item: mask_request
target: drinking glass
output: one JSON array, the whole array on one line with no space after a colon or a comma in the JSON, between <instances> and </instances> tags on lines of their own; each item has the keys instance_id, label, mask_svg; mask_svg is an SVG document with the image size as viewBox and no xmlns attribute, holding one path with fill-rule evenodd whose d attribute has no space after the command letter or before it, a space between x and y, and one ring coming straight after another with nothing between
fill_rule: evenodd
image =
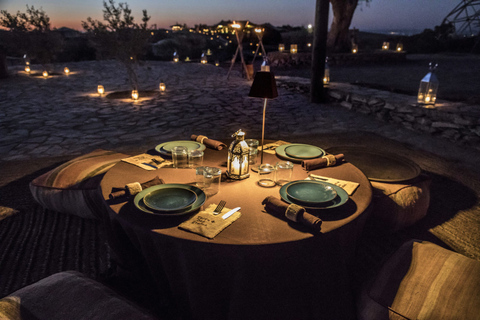
<instances>
[{"instance_id":1,"label":"drinking glass","mask_svg":"<svg viewBox=\"0 0 480 320\"><path fill-rule=\"evenodd\" d=\"M182 146L177 146L172 148L172 154L173 164L175 168L188 168L188 150L186 147Z\"/></svg>"},{"instance_id":2,"label":"drinking glass","mask_svg":"<svg viewBox=\"0 0 480 320\"><path fill-rule=\"evenodd\" d=\"M258 167L258 178L257 182L260 186L265 187L273 187L276 185L275 180L275 168L273 165L267 164L263 164Z\"/></svg>"},{"instance_id":3,"label":"drinking glass","mask_svg":"<svg viewBox=\"0 0 480 320\"><path fill-rule=\"evenodd\" d=\"M256 163L258 152L259 141L255 139L246 139L245 141L249 147L250 148L249 153L249 164L251 165Z\"/></svg>"},{"instance_id":4,"label":"drinking glass","mask_svg":"<svg viewBox=\"0 0 480 320\"><path fill-rule=\"evenodd\" d=\"M199 150L193 150L188 152L188 159L189 167L191 168L195 168L199 167L203 165L204 152Z\"/></svg>"},{"instance_id":5,"label":"drinking glass","mask_svg":"<svg viewBox=\"0 0 480 320\"><path fill-rule=\"evenodd\" d=\"M280 161L276 163L275 170L275 178L276 184L282 186L287 183L291 181L292 176L293 172L293 163L289 161Z\"/></svg>"},{"instance_id":6,"label":"drinking glass","mask_svg":"<svg viewBox=\"0 0 480 320\"><path fill-rule=\"evenodd\" d=\"M205 180L204 176L204 172L206 167L202 166L200 166L195 169L196 177L195 175L196 186L201 189L203 190L205 186L204 180Z\"/></svg>"},{"instance_id":7,"label":"drinking glass","mask_svg":"<svg viewBox=\"0 0 480 320\"><path fill-rule=\"evenodd\" d=\"M210 196L215 194L219 191L222 172L221 169L213 167L204 167L203 175L204 177L204 191L207 196Z\"/></svg>"}]
</instances>

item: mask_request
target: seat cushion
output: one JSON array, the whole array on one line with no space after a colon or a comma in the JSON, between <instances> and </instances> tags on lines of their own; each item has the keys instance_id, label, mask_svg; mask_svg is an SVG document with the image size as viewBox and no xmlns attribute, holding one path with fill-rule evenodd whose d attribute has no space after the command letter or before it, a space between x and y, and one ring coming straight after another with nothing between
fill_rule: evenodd
<instances>
[{"instance_id":1,"label":"seat cushion","mask_svg":"<svg viewBox=\"0 0 480 320\"><path fill-rule=\"evenodd\" d=\"M85 218L100 218L99 207L99 197L97 191L100 182L106 172L121 159L129 157L128 155L106 150L99 149L92 152L69 161L34 179L30 184L30 189L32 194L36 201L46 208L54 211L76 215Z\"/></svg>"},{"instance_id":2,"label":"seat cushion","mask_svg":"<svg viewBox=\"0 0 480 320\"><path fill-rule=\"evenodd\" d=\"M422 175L414 181L402 183L391 183L371 181L374 198L373 197L374 204L372 216L374 217L376 223L380 225L383 229L393 232L412 225L424 217L427 213L430 202L430 186L431 180L427 175Z\"/></svg>"},{"instance_id":3,"label":"seat cushion","mask_svg":"<svg viewBox=\"0 0 480 320\"><path fill-rule=\"evenodd\" d=\"M451 251L429 242L409 241L401 246L386 262L373 280L365 286L359 299L359 319L375 320L380 319L463 319L480 319L480 262Z\"/></svg>"},{"instance_id":4,"label":"seat cushion","mask_svg":"<svg viewBox=\"0 0 480 320\"><path fill-rule=\"evenodd\" d=\"M23 288L0 300L0 319L15 320L24 320L33 319L37 320L92 319L104 320L113 319L156 319L144 310L117 294L107 287L75 271L68 271L55 274Z\"/></svg>"}]
</instances>

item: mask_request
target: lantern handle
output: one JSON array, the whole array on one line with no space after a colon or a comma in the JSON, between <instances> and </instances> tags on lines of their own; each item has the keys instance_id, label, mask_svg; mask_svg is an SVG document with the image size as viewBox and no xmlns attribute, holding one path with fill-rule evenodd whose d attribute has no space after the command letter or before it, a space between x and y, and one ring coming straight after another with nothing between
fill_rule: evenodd
<instances>
[{"instance_id":1,"label":"lantern handle","mask_svg":"<svg viewBox=\"0 0 480 320\"><path fill-rule=\"evenodd\" d=\"M436 62L434 66L433 62L430 62L429 65L430 72L431 70L432 72L436 70L435 69L439 66L438 65Z\"/></svg>"},{"instance_id":2,"label":"lantern handle","mask_svg":"<svg viewBox=\"0 0 480 320\"><path fill-rule=\"evenodd\" d=\"M243 134L245 133L241 130L243 129L239 129L238 131L233 134L232 133L232 137L237 137L237 136L242 134L243 132Z\"/></svg>"}]
</instances>

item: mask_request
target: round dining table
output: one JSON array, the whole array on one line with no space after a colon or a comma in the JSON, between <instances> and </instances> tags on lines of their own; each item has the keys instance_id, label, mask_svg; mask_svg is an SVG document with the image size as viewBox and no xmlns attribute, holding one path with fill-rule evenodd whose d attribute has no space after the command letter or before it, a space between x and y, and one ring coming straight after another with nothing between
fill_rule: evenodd
<instances>
[{"instance_id":1,"label":"round dining table","mask_svg":"<svg viewBox=\"0 0 480 320\"><path fill-rule=\"evenodd\" d=\"M257 184L257 173L251 172L249 178L242 180L222 179L218 194L208 196L201 210L224 199L227 208L241 207L241 217L212 239L178 228L179 224L189 219L199 211L170 217L150 214L140 210L135 206L133 198L108 199L111 192L133 182L143 183L158 176L166 183L195 185L195 168L180 169L169 166L149 171L126 162L121 161L106 173L100 185L103 201L108 212L108 219L113 235L109 240L114 253L130 263L141 263L152 282L162 294L162 299L167 295L180 319L355 319L355 305L351 282L351 272L356 244L370 210L372 191L370 183L366 176L346 159L346 163L306 172L299 163L294 164L292 180L305 180L310 173L359 183L358 187L345 204L336 208L319 210L311 213L323 219L320 232L276 214L267 212L261 202L268 196L280 197L279 186L265 188ZM204 166L216 167L226 171L227 147L219 151L207 148L204 153ZM274 154L264 153L263 162L273 164L281 160Z\"/></svg>"}]
</instances>

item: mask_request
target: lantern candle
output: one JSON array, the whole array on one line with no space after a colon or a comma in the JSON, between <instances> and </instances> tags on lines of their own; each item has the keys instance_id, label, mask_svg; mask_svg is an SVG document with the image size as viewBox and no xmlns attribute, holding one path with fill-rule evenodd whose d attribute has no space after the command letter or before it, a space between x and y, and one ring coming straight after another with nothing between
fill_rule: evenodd
<instances>
[{"instance_id":1,"label":"lantern candle","mask_svg":"<svg viewBox=\"0 0 480 320\"><path fill-rule=\"evenodd\" d=\"M329 66L327 60L325 62L324 76L323 81L323 83L326 87L329 84L330 80L330 71Z\"/></svg>"},{"instance_id":2,"label":"lantern candle","mask_svg":"<svg viewBox=\"0 0 480 320\"><path fill-rule=\"evenodd\" d=\"M139 96L138 90L132 90L132 99L134 100L138 100Z\"/></svg>"},{"instance_id":3,"label":"lantern candle","mask_svg":"<svg viewBox=\"0 0 480 320\"><path fill-rule=\"evenodd\" d=\"M279 44L279 49L278 47L279 52L283 52L285 49L285 45L283 44Z\"/></svg>"},{"instance_id":4,"label":"lantern candle","mask_svg":"<svg viewBox=\"0 0 480 320\"><path fill-rule=\"evenodd\" d=\"M290 53L294 54L298 52L298 48L297 44L291 44L290 47Z\"/></svg>"},{"instance_id":5,"label":"lantern candle","mask_svg":"<svg viewBox=\"0 0 480 320\"><path fill-rule=\"evenodd\" d=\"M173 55L173 60L174 62L178 62L179 60L179 58L176 51L175 51Z\"/></svg>"},{"instance_id":6,"label":"lantern candle","mask_svg":"<svg viewBox=\"0 0 480 320\"><path fill-rule=\"evenodd\" d=\"M352 44L352 53L354 54L358 53L358 45L356 44Z\"/></svg>"},{"instance_id":7,"label":"lantern candle","mask_svg":"<svg viewBox=\"0 0 480 320\"><path fill-rule=\"evenodd\" d=\"M70 71L68 67L66 67L64 68L64 72L67 76L70 72Z\"/></svg>"},{"instance_id":8,"label":"lantern candle","mask_svg":"<svg viewBox=\"0 0 480 320\"><path fill-rule=\"evenodd\" d=\"M231 144L228 151L227 168L227 176L232 179L239 180L245 179L249 177L249 160L250 148L244 139L245 134L241 129L231 136L236 138Z\"/></svg>"},{"instance_id":9,"label":"lantern candle","mask_svg":"<svg viewBox=\"0 0 480 320\"><path fill-rule=\"evenodd\" d=\"M25 67L25 71L26 73L30 73L31 70L29 66L28 65Z\"/></svg>"},{"instance_id":10,"label":"lantern candle","mask_svg":"<svg viewBox=\"0 0 480 320\"><path fill-rule=\"evenodd\" d=\"M164 81L160 82L159 87L160 92L165 92L166 88L166 86L164 82L162 82Z\"/></svg>"},{"instance_id":11,"label":"lantern candle","mask_svg":"<svg viewBox=\"0 0 480 320\"><path fill-rule=\"evenodd\" d=\"M203 52L201 58L201 63L203 64L207 64L208 60L207 62L207 58Z\"/></svg>"},{"instance_id":12,"label":"lantern candle","mask_svg":"<svg viewBox=\"0 0 480 320\"><path fill-rule=\"evenodd\" d=\"M383 50L389 50L390 44L389 42L383 42L382 49Z\"/></svg>"},{"instance_id":13,"label":"lantern candle","mask_svg":"<svg viewBox=\"0 0 480 320\"><path fill-rule=\"evenodd\" d=\"M48 73L45 69L45 71L43 71L43 77L46 78L50 75Z\"/></svg>"},{"instance_id":14,"label":"lantern candle","mask_svg":"<svg viewBox=\"0 0 480 320\"><path fill-rule=\"evenodd\" d=\"M101 95L105 93L105 90L103 85L98 85L97 88L97 92Z\"/></svg>"},{"instance_id":15,"label":"lantern candle","mask_svg":"<svg viewBox=\"0 0 480 320\"><path fill-rule=\"evenodd\" d=\"M398 43L396 47L396 51L399 52L403 51L403 45L402 43Z\"/></svg>"}]
</instances>

